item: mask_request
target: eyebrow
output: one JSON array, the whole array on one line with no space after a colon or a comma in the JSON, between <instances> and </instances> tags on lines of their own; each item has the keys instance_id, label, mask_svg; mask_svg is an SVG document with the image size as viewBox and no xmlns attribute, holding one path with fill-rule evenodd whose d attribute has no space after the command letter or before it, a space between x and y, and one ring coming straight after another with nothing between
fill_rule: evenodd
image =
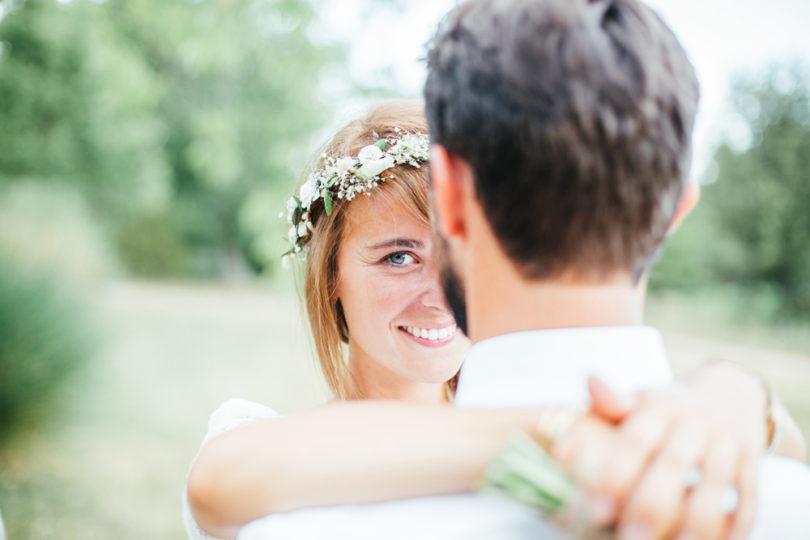
<instances>
[{"instance_id":1,"label":"eyebrow","mask_svg":"<svg viewBox=\"0 0 810 540\"><path fill-rule=\"evenodd\" d=\"M371 250L376 250L393 247L402 247L414 249L421 249L424 247L424 243L418 240L405 238L395 238L386 240L366 247Z\"/></svg>"}]
</instances>

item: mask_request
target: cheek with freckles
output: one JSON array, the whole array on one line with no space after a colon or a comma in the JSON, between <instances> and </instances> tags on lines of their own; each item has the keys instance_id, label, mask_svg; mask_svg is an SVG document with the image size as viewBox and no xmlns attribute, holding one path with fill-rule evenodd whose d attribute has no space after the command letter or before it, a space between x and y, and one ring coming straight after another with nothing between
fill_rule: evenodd
<instances>
[{"instance_id":1,"label":"cheek with freckles","mask_svg":"<svg viewBox=\"0 0 810 540\"><path fill-rule=\"evenodd\" d=\"M435 383L447 380L456 372L465 348L461 339L440 339L438 331L455 327L438 284L438 277L432 262L432 236L429 228L402 205L373 199L361 198L351 206L350 225L343 239L338 259L339 274L337 295L340 299L349 329L351 353L359 366L384 366L387 371L407 380ZM432 329L437 334L419 335Z\"/></svg>"},{"instance_id":2,"label":"cheek with freckles","mask_svg":"<svg viewBox=\"0 0 810 540\"><path fill-rule=\"evenodd\" d=\"M411 272L398 273L372 267L361 269L357 268L342 284L344 309L352 342L377 363L406 379L434 383L440 383L452 377L458 369L466 347L466 341L460 336L446 345L435 348L414 341L413 336L408 334L406 328L421 326L432 323L453 321L445 310L438 310L430 299L431 273L427 270L417 269Z\"/></svg>"},{"instance_id":3,"label":"cheek with freckles","mask_svg":"<svg viewBox=\"0 0 810 540\"><path fill-rule=\"evenodd\" d=\"M351 335L361 343L374 339L387 329L396 331L397 325L406 323L399 320L409 312L413 310L412 305L418 297L415 281L407 276L396 276L384 275L372 269L354 274L358 279L352 287L347 287L343 302Z\"/></svg>"},{"instance_id":4,"label":"cheek with freckles","mask_svg":"<svg viewBox=\"0 0 810 540\"><path fill-rule=\"evenodd\" d=\"M368 290L368 296L380 314L385 313L389 321L406 309L418 298L418 291L419 283L410 276L398 276L394 280L389 276L382 276L376 275L372 272L367 282Z\"/></svg>"}]
</instances>

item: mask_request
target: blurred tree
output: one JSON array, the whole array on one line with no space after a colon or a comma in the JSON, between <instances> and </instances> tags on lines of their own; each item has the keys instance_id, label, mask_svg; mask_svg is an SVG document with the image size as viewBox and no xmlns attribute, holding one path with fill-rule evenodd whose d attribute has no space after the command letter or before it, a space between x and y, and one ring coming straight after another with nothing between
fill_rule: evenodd
<instances>
[{"instance_id":1,"label":"blurred tree","mask_svg":"<svg viewBox=\"0 0 810 540\"><path fill-rule=\"evenodd\" d=\"M167 207L169 171L162 154L167 126L157 110L163 95L162 84L134 50L125 46L117 39L103 6L88 2L59 3L53 0L28 0L20 3L0 21L0 119L0 183L34 181L67 184L79 189L88 201L96 218L106 224L113 236L128 215Z\"/></svg>"},{"instance_id":2,"label":"blurred tree","mask_svg":"<svg viewBox=\"0 0 810 540\"><path fill-rule=\"evenodd\" d=\"M715 154L718 176L717 184L706 191L706 203L715 209L718 225L740 245L741 260L732 266L718 260L718 269L724 278L740 282L757 282L775 285L782 294L785 306L794 313L800 311L810 315L810 80L804 70L797 66L774 67L764 81L740 80L735 86L733 93L737 109L747 123L750 134L750 146L738 152L726 143L721 145Z\"/></svg>"},{"instance_id":3,"label":"blurred tree","mask_svg":"<svg viewBox=\"0 0 810 540\"><path fill-rule=\"evenodd\" d=\"M189 272L207 277L245 272L245 259L256 269L265 264L254 244L269 223L277 236L284 236L276 217L282 198L267 195L289 191L296 175L290 164L291 150L310 144L311 134L323 124L326 110L320 85L321 67L342 57L340 48L313 44L307 32L316 14L308 2L289 0L207 0L164 3L158 0L111 0L102 3L87 1L25 0L0 20L0 149L0 182L32 177L81 184L97 215L105 221L127 267L145 273ZM256 217L264 206L265 220Z\"/></svg>"},{"instance_id":4,"label":"blurred tree","mask_svg":"<svg viewBox=\"0 0 810 540\"><path fill-rule=\"evenodd\" d=\"M0 182L32 178L63 181L81 185L99 208L118 200L133 203L132 196L145 192L141 183L153 184L161 180L160 144L163 137L162 121L152 113L159 95L158 83L144 71L138 58L111 39L103 14L94 5L81 2L62 4L52 0L29 0L21 4L0 22L0 119Z\"/></svg>"},{"instance_id":5,"label":"blurred tree","mask_svg":"<svg viewBox=\"0 0 810 540\"><path fill-rule=\"evenodd\" d=\"M703 199L696 215L689 219L669 242L661 262L655 270L653 286L698 286L712 283L733 284L738 291L774 295L783 315L810 315L810 80L807 69L799 65L772 66L765 76L739 78L732 88L733 103L747 133L734 133L736 140L746 140L741 146L726 140L717 147L709 174L713 182L704 189Z\"/></svg>"},{"instance_id":6,"label":"blurred tree","mask_svg":"<svg viewBox=\"0 0 810 540\"><path fill-rule=\"evenodd\" d=\"M18 268L7 259L0 257L0 378L0 445L5 445L12 436L24 430L34 430L50 417L58 413L59 392L94 352L96 337L90 329L86 308L73 291L69 291L52 275L32 273L29 269Z\"/></svg>"},{"instance_id":7,"label":"blurred tree","mask_svg":"<svg viewBox=\"0 0 810 540\"><path fill-rule=\"evenodd\" d=\"M263 224L239 218L249 201L270 188L289 190L296 174L289 167L290 150L308 142L311 135L324 121L325 106L320 98L319 77L322 66L338 57L336 49L313 45L306 31L316 14L307 2L280 0L241 2L227 0L165 3L158 0L112 0L106 4L118 30L164 83L167 90L159 110L169 127L164 147L170 169L174 199L170 218L195 256L197 274L241 273L244 255L257 266L263 263L250 248ZM266 220L276 226L277 207L267 207Z\"/></svg>"}]
</instances>

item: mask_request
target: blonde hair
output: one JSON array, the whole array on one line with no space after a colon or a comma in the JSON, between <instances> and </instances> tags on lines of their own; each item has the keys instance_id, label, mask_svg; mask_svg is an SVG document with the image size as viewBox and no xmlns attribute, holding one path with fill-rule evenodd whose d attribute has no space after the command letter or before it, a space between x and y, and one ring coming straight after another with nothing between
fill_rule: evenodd
<instances>
[{"instance_id":1,"label":"blonde hair","mask_svg":"<svg viewBox=\"0 0 810 540\"><path fill-rule=\"evenodd\" d=\"M331 216L324 215L323 199L318 199L309 210L314 229L308 237L308 249L304 282L304 299L315 348L324 377L337 398L344 399L352 397L353 387L343 344L348 342L349 332L336 291L339 277L338 256L346 225L346 213L351 211L351 201L342 199L334 201ZM427 133L423 104L419 101L396 100L383 102L373 107L363 116L353 121L337 132L328 144L323 154L337 157L356 156L360 150L382 138L396 136L396 129L412 133ZM402 203L418 219L429 225L429 183L427 166L416 168L409 165L401 165L386 171L386 180L368 194L372 197L382 197ZM322 159L317 162L315 169L322 167Z\"/></svg>"}]
</instances>

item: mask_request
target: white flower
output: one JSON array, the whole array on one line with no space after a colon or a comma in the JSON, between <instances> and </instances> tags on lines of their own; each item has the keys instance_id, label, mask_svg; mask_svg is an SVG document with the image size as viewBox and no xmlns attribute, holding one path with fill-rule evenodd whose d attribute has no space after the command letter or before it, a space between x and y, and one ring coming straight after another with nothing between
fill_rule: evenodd
<instances>
[{"instance_id":1,"label":"white flower","mask_svg":"<svg viewBox=\"0 0 810 540\"><path fill-rule=\"evenodd\" d=\"M399 163L408 163L413 165L419 161L427 161L429 157L429 140L427 136L423 134L407 134L400 137L394 147L389 150L389 153L395 156Z\"/></svg>"},{"instance_id":2,"label":"white flower","mask_svg":"<svg viewBox=\"0 0 810 540\"><path fill-rule=\"evenodd\" d=\"M368 162L378 160L383 157L383 152L378 146L374 145L369 145L360 150L358 154L358 158L360 162L364 164Z\"/></svg>"},{"instance_id":3,"label":"white flower","mask_svg":"<svg viewBox=\"0 0 810 540\"><path fill-rule=\"evenodd\" d=\"M288 221L291 221L294 212L297 207L297 203L293 197L292 197L287 200L286 205L287 217Z\"/></svg>"},{"instance_id":4,"label":"white flower","mask_svg":"<svg viewBox=\"0 0 810 540\"><path fill-rule=\"evenodd\" d=\"M355 173L356 176L365 179L370 179L375 177L385 170L395 166L395 162L393 156L387 155L379 160L365 162Z\"/></svg>"},{"instance_id":5,"label":"white flower","mask_svg":"<svg viewBox=\"0 0 810 540\"><path fill-rule=\"evenodd\" d=\"M336 163L336 167L338 175L341 175L353 168L355 164L355 159L350 157L345 157L340 159Z\"/></svg>"},{"instance_id":6,"label":"white flower","mask_svg":"<svg viewBox=\"0 0 810 540\"><path fill-rule=\"evenodd\" d=\"M286 201L286 210L288 227L287 236L293 253L302 260L306 257L307 247L301 244L314 229L309 214L312 203L322 197L327 189L334 199L352 200L359 194L371 195L370 191L385 179L383 172L398 165L408 165L419 168L421 162L427 162L429 158L429 141L427 135L420 133L411 134L395 128L396 136L388 139L389 145L384 151L378 145L370 145L361 149L357 158L347 157L338 158L322 154L323 163L321 168L313 172L304 184L299 188L298 197L292 197ZM299 214L297 220L293 221L294 214ZM380 139L375 132L374 137ZM386 177L393 178L389 173Z\"/></svg>"},{"instance_id":7,"label":"white flower","mask_svg":"<svg viewBox=\"0 0 810 540\"><path fill-rule=\"evenodd\" d=\"M302 206L306 209L308 209L313 201L317 199L318 192L316 186L317 182L314 178L310 179L301 186L299 193L299 197L302 202Z\"/></svg>"}]
</instances>

